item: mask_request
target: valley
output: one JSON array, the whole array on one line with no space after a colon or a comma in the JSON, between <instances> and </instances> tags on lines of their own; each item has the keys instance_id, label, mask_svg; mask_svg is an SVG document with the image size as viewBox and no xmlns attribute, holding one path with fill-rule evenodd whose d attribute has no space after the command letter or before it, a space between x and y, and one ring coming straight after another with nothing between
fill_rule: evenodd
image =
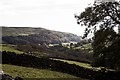
<instances>
[{"instance_id":1,"label":"valley","mask_svg":"<svg viewBox=\"0 0 120 80\"><path fill-rule=\"evenodd\" d=\"M13 28L3 27L3 34L2 39L3 43L1 44L0 45L1 47L0 52L2 56L2 69L5 75L6 73L14 78L17 76L18 76L24 79L27 78L38 78L36 79L43 78L54 78L59 79L57 78L64 79L62 78L69 79L89 80L90 80L94 78L97 79L97 76L102 73L102 69L108 71L114 71L113 69L109 69L102 67L96 67L98 66L93 67L91 63L92 63L93 59L93 51L91 41L90 39L82 39L79 37L73 34L69 33L65 33L47 30L47 32L46 33L46 29L41 28L37 29L31 28L19 28L11 27ZM50 36L50 34L48 38L48 32L53 36ZM59 35L57 38L54 36ZM103 73L106 75L107 75L107 73Z\"/></svg>"},{"instance_id":2,"label":"valley","mask_svg":"<svg viewBox=\"0 0 120 80\"><path fill-rule=\"evenodd\" d=\"M49 66L49 68L47 65L50 64L48 65L54 64L58 65L60 64L56 64L56 62L60 62L63 66L64 62L62 64L61 62L62 59L78 61L88 61L89 64L89 60L87 58L83 58L81 56L81 55L85 53L80 54L80 51L78 51L77 46L80 46L76 44L81 41L82 41L81 37L79 37L73 34L69 33L60 32L52 31L41 28L26 28L13 27L11 28L7 27L3 27L2 30L2 42L3 42L0 46L2 46L2 50L1 48L0 50L3 54L3 62L2 66L4 73L8 74L15 78L17 76L19 76L23 78L78 78L74 73L74 75L71 73L64 71L66 72L62 71L65 69L59 71L59 67L61 66L54 68ZM39 63L39 67L37 67L37 65L38 63L31 62L29 58L30 56L35 58L38 59L39 62L44 61L45 61L43 64ZM23 55L26 55L26 59L28 58L28 60L24 60L24 61L28 61L26 62L22 62L22 58L24 59L25 58L21 56ZM81 80L86 80L88 79L81 78ZM61 59L60 61L56 61L56 59ZM11 59L13 58L13 63L12 61L11 63ZM4 55L5 53L6 55L6 57L4 57ZM52 63L51 64L51 59L52 59ZM84 67L82 64L81 67ZM7 52L9 54L6 54ZM47 63L46 63L46 59L47 61ZM29 65L30 63L31 65L31 66ZM41 66L42 68L42 69L40 68ZM75 48L76 45L76 50ZM15 57L16 55L16 58L14 58ZM15 62L18 61L17 63ZM49 62L50 60L50 63L48 63ZM63 67L62 65L61 68ZM8 55L8 59L7 57ZM21 62L19 62L20 60ZM44 65L46 64L46 66ZM87 41L86 42L87 44ZM55 63L54 62L55 60ZM25 64L26 63L28 64ZM86 64L87 66L87 63ZM29 71L31 72L28 72Z\"/></svg>"}]
</instances>

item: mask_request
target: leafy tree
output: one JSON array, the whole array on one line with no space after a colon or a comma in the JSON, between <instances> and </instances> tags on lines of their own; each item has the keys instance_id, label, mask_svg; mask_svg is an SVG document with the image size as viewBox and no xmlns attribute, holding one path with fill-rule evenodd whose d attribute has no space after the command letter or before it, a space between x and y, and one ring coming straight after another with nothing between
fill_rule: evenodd
<instances>
[{"instance_id":1,"label":"leafy tree","mask_svg":"<svg viewBox=\"0 0 120 80\"><path fill-rule=\"evenodd\" d=\"M89 7L86 8L84 12L83 12L79 15L75 15L76 20L77 18L77 23L81 25L82 26L87 26L86 30L85 31L84 37L88 37L87 36L90 32L94 32L94 36L95 35L93 39L94 41L92 45L93 46L94 56L93 54L94 59L93 61L95 65L99 66L103 66L116 69L120 69L120 58L119 60L120 54L120 34L118 34L114 31L115 26L116 27L118 28L118 32L120 33L120 0L119 2L115 1L116 2L104 2L104 3L102 2L98 4L99 3L94 3L93 6Z\"/></svg>"},{"instance_id":2,"label":"leafy tree","mask_svg":"<svg viewBox=\"0 0 120 80\"><path fill-rule=\"evenodd\" d=\"M71 48L75 45L73 43L70 43L70 48Z\"/></svg>"},{"instance_id":3,"label":"leafy tree","mask_svg":"<svg viewBox=\"0 0 120 80\"><path fill-rule=\"evenodd\" d=\"M94 42L92 44L94 52L93 58L94 56L94 63L95 65L93 66L105 66L105 67L117 69L119 65L119 70L120 68L120 62L117 61L120 61L119 56L120 58L120 46L119 48L120 44L120 39L119 35L117 35L115 31L111 29L102 29L98 31L95 33L94 39L93 37Z\"/></svg>"},{"instance_id":4,"label":"leafy tree","mask_svg":"<svg viewBox=\"0 0 120 80\"><path fill-rule=\"evenodd\" d=\"M85 11L84 11L79 15L75 15L76 20L77 18L77 23L81 25L82 26L87 26L86 30L85 31L85 36L84 34L85 38L90 32L95 32L99 29L103 29L110 28L118 27L120 33L120 0L119 2L115 1L116 2L107 2L101 3L97 4L99 3L94 3L93 6L89 7L86 8Z\"/></svg>"}]
</instances>

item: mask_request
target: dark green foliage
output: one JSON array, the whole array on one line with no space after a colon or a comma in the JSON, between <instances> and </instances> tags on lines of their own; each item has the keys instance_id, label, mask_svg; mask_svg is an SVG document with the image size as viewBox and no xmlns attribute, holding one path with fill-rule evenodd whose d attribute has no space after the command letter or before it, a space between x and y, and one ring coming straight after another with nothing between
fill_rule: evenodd
<instances>
[{"instance_id":1,"label":"dark green foliage","mask_svg":"<svg viewBox=\"0 0 120 80\"><path fill-rule=\"evenodd\" d=\"M94 52L100 54L98 53L102 53L102 49L103 50L107 48L113 44L113 42L112 42L116 35L116 34L113 30L109 29L103 30L105 29L101 30L100 30L96 32L94 38L93 37L94 41L92 45L93 45ZM101 49L100 50L100 48L101 48ZM95 53L95 55L96 55L96 54Z\"/></svg>"},{"instance_id":2,"label":"dark green foliage","mask_svg":"<svg viewBox=\"0 0 120 80\"><path fill-rule=\"evenodd\" d=\"M84 12L83 12L79 15L75 15L75 17L77 20L77 22L83 26L83 25L87 26L86 30L85 31L85 35L84 35L85 37L92 31L96 32L98 28L99 29L103 29L110 28L118 27L120 29L119 25L120 27L120 2L107 2L105 3L99 3L101 4L94 3L94 5L90 7L87 7Z\"/></svg>"},{"instance_id":3,"label":"dark green foliage","mask_svg":"<svg viewBox=\"0 0 120 80\"><path fill-rule=\"evenodd\" d=\"M75 17L77 20L78 24L80 24L88 27L86 28L84 37L88 37L87 36L90 32L94 32L94 39L93 46L94 56L93 54L94 60L94 65L99 66L104 66L109 68L113 68L118 70L119 69L120 71L120 58L119 60L120 54L120 34L119 36L120 32L120 1L116 1L112 2L108 2L94 3L93 6L87 7L84 12L83 12L79 15L75 15ZM117 27L118 29L118 33L114 32L114 28Z\"/></svg>"},{"instance_id":4,"label":"dark green foliage","mask_svg":"<svg viewBox=\"0 0 120 80\"><path fill-rule=\"evenodd\" d=\"M28 44L24 45L17 45L16 49L20 51L22 51L26 53L31 52L31 53L34 52L44 52L42 51L46 50L47 47L44 47L40 45L32 44Z\"/></svg>"},{"instance_id":5,"label":"dark green foliage","mask_svg":"<svg viewBox=\"0 0 120 80\"><path fill-rule=\"evenodd\" d=\"M104 66L109 68L120 69L120 64L119 66L120 62L120 58L119 60L120 54L120 35L116 34L117 33L113 31L115 30L107 29L103 30L105 29L101 30L100 30L95 33L94 41L92 45L93 45L94 55L94 64L97 66Z\"/></svg>"},{"instance_id":6,"label":"dark green foliage","mask_svg":"<svg viewBox=\"0 0 120 80\"><path fill-rule=\"evenodd\" d=\"M40 57L51 57L64 59L79 60L77 61L89 62L87 63L91 62L91 57L92 59L91 54L88 54L89 50L77 50L65 47L60 44L60 45L53 46L49 47L45 47L41 45L31 44L27 44L25 45L17 45L16 48L18 50L24 52L29 55Z\"/></svg>"},{"instance_id":7,"label":"dark green foliage","mask_svg":"<svg viewBox=\"0 0 120 80\"><path fill-rule=\"evenodd\" d=\"M74 49L73 47L69 48L62 46L57 45L59 46L54 46L49 48L50 50L55 51L57 52L55 53L60 52L62 54L67 55L66 57L65 55L63 59L68 59L80 61L88 63L92 62L92 56L90 55L93 55L89 53L89 50L88 50ZM59 57L60 55L56 57L57 58L61 58L63 57Z\"/></svg>"}]
</instances>

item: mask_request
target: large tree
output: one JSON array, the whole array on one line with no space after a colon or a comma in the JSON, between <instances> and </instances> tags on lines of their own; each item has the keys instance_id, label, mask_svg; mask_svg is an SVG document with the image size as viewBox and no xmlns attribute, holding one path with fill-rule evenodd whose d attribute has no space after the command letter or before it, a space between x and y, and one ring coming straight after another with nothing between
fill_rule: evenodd
<instances>
[{"instance_id":1,"label":"large tree","mask_svg":"<svg viewBox=\"0 0 120 80\"><path fill-rule=\"evenodd\" d=\"M86 11L84 11L79 15L75 15L76 20L77 18L77 23L81 25L82 26L87 26L87 27L85 31L85 37L92 31L96 32L97 29L110 28L118 27L119 34L120 32L120 0L119 2L115 1L116 2L104 2L98 3L96 2L92 5L94 6L88 7L84 10Z\"/></svg>"},{"instance_id":2,"label":"large tree","mask_svg":"<svg viewBox=\"0 0 120 80\"><path fill-rule=\"evenodd\" d=\"M118 35L113 29L107 28L109 29L104 29L98 30L95 34L93 39L94 41L92 44L94 52L94 56L93 54L94 59L93 62L94 66L104 66L109 68L120 69L120 35Z\"/></svg>"},{"instance_id":3,"label":"large tree","mask_svg":"<svg viewBox=\"0 0 120 80\"><path fill-rule=\"evenodd\" d=\"M120 33L120 0L119 2L115 1L111 1L113 2L101 2L99 3L95 2L92 7L88 7L79 15L75 15L76 20L77 18L77 23L81 25L82 26L87 26L87 28L86 28L84 37L88 37L87 36L90 32L94 32L93 45L92 43L94 53L93 58L94 56L94 60L93 62L99 66L103 66L116 69L120 69L120 58L119 60L120 54L120 35L118 33ZM117 34L114 30L115 26L116 27L118 28L118 32Z\"/></svg>"}]
</instances>

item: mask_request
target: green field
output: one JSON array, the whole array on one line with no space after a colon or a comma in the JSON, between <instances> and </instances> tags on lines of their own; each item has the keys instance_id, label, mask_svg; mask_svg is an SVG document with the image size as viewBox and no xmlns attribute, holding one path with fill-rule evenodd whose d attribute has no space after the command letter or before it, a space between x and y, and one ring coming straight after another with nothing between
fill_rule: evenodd
<instances>
[{"instance_id":1,"label":"green field","mask_svg":"<svg viewBox=\"0 0 120 80\"><path fill-rule=\"evenodd\" d=\"M50 59L57 60L69 63L69 64L73 64L77 65L81 67L92 69L96 71L101 70L101 68L105 68L103 67L92 67L90 64L81 62L73 61L61 59L59 59L52 58ZM111 71L115 71L112 69L107 69L106 67L106 70Z\"/></svg>"},{"instance_id":2,"label":"green field","mask_svg":"<svg viewBox=\"0 0 120 80\"><path fill-rule=\"evenodd\" d=\"M51 71L47 69L38 69L25 67L12 65L4 64L3 63L2 68L4 72L5 73L10 75L14 77L19 76L23 78L79 78L75 76L74 76L64 73L53 71ZM87 80L85 79L79 79L82 80Z\"/></svg>"},{"instance_id":3,"label":"green field","mask_svg":"<svg viewBox=\"0 0 120 80\"><path fill-rule=\"evenodd\" d=\"M92 44L90 43L86 44L83 45L78 47L73 48L76 49L82 49L80 50L91 49L92 48Z\"/></svg>"},{"instance_id":4,"label":"green field","mask_svg":"<svg viewBox=\"0 0 120 80\"><path fill-rule=\"evenodd\" d=\"M15 47L14 49L15 45L7 44L0 44L0 47L1 45L0 51L7 51L14 52L18 54L22 54L23 52L20 51L15 49Z\"/></svg>"},{"instance_id":5,"label":"green field","mask_svg":"<svg viewBox=\"0 0 120 80\"><path fill-rule=\"evenodd\" d=\"M90 64L81 62L71 61L69 60L57 59L52 58L50 59L57 60L69 63L70 64L74 64L78 65L82 67L88 68L92 68L92 66Z\"/></svg>"}]
</instances>

